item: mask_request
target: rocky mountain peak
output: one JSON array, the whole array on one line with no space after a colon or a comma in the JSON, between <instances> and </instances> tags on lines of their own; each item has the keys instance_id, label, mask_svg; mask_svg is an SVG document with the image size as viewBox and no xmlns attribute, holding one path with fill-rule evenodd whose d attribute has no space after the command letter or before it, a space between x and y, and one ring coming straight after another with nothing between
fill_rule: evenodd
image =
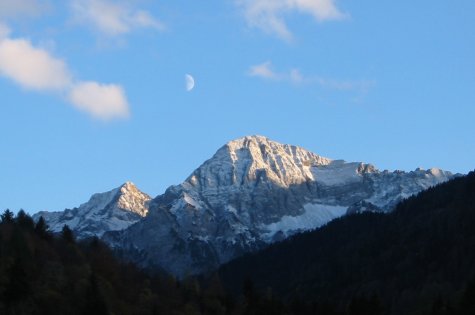
<instances>
[{"instance_id":1,"label":"rocky mountain peak","mask_svg":"<svg viewBox=\"0 0 475 315\"><path fill-rule=\"evenodd\" d=\"M117 201L117 207L126 211L130 211L136 213L142 217L146 216L148 212L148 203L152 197L142 192L131 182L126 182L120 187L118 193L119 197Z\"/></svg>"},{"instance_id":2,"label":"rocky mountain peak","mask_svg":"<svg viewBox=\"0 0 475 315\"><path fill-rule=\"evenodd\" d=\"M268 181L282 187L287 187L294 184L300 184L313 179L311 167L331 164L332 160L318 155L296 146L278 143L262 136L247 136L229 142L218 150L213 157L200 166L187 180L190 185L208 188L230 186L243 186L260 181L264 182Z\"/></svg>"},{"instance_id":3,"label":"rocky mountain peak","mask_svg":"<svg viewBox=\"0 0 475 315\"><path fill-rule=\"evenodd\" d=\"M36 220L42 215L49 225L52 231L59 232L64 225L68 225L79 237L99 236L108 231L122 230L146 216L148 212L149 202L151 199L148 195L142 192L132 182L127 182L119 187L109 191L92 195L90 199L76 208L58 212L49 212L43 211L33 215Z\"/></svg>"}]
</instances>

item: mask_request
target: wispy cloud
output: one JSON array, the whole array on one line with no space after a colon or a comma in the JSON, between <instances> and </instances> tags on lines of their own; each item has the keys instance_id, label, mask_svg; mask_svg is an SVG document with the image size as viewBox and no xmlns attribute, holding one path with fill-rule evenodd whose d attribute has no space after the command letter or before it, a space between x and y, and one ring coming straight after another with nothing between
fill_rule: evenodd
<instances>
[{"instance_id":1,"label":"wispy cloud","mask_svg":"<svg viewBox=\"0 0 475 315\"><path fill-rule=\"evenodd\" d=\"M328 78L313 74L314 75L303 75L299 69L295 68L285 71L277 71L273 69L271 61L267 61L263 63L251 66L248 71L248 75L266 80L271 80L276 81L287 82L298 85L302 84L311 85L317 85L322 88L327 89L343 91L353 91L365 93L375 85L375 81L371 80L343 80Z\"/></svg>"},{"instance_id":2,"label":"wispy cloud","mask_svg":"<svg viewBox=\"0 0 475 315\"><path fill-rule=\"evenodd\" d=\"M44 1L38 0L0 0L0 18L6 18L24 16L35 16L40 14L48 9L49 5L48 1L42 0Z\"/></svg>"},{"instance_id":3,"label":"wispy cloud","mask_svg":"<svg viewBox=\"0 0 475 315\"><path fill-rule=\"evenodd\" d=\"M353 90L365 92L372 88L376 84L374 80L341 80L331 79L319 77L314 77L313 80L318 83L321 87L331 89L345 91L351 91Z\"/></svg>"},{"instance_id":4,"label":"wispy cloud","mask_svg":"<svg viewBox=\"0 0 475 315\"><path fill-rule=\"evenodd\" d=\"M295 11L308 14L318 21L339 20L345 18L346 14L340 11L337 7L334 0L235 0L238 6L243 10L245 18L250 26L259 28L265 32L274 34L286 40L291 40L293 36L286 23L283 16L289 12Z\"/></svg>"},{"instance_id":5,"label":"wispy cloud","mask_svg":"<svg viewBox=\"0 0 475 315\"><path fill-rule=\"evenodd\" d=\"M74 79L65 61L51 55L47 50L33 46L29 40L21 38L13 39L8 36L9 32L8 28L0 23L0 74L27 89L39 91L50 91L68 95L68 100L78 109L85 111L93 117L105 120L128 117L129 113L129 106L124 91L119 85L111 84L103 84L96 82L84 82Z\"/></svg>"},{"instance_id":6,"label":"wispy cloud","mask_svg":"<svg viewBox=\"0 0 475 315\"><path fill-rule=\"evenodd\" d=\"M92 27L101 33L110 36L122 35L129 33L135 29L144 28L148 28L156 30L162 30L165 28L163 23L153 17L149 12L142 10L136 10L130 7L129 4L123 1L97 0L73 0L71 3L71 8L74 16L74 20L78 22Z\"/></svg>"},{"instance_id":7,"label":"wispy cloud","mask_svg":"<svg viewBox=\"0 0 475 315\"><path fill-rule=\"evenodd\" d=\"M294 68L287 71L276 71L273 66L271 61L267 61L260 64L254 65L250 67L247 74L254 77L258 77L264 79L278 81L286 81L294 83L302 83L308 79L303 77L299 70Z\"/></svg>"},{"instance_id":8,"label":"wispy cloud","mask_svg":"<svg viewBox=\"0 0 475 315\"><path fill-rule=\"evenodd\" d=\"M302 83L302 82L306 81L306 79L301 73L298 69L291 69L288 76L291 82L298 84Z\"/></svg>"},{"instance_id":9,"label":"wispy cloud","mask_svg":"<svg viewBox=\"0 0 475 315\"><path fill-rule=\"evenodd\" d=\"M278 74L272 69L272 66L270 61L268 61L261 64L255 65L250 67L248 74L251 76L261 77L261 78L277 80L280 79Z\"/></svg>"}]
</instances>

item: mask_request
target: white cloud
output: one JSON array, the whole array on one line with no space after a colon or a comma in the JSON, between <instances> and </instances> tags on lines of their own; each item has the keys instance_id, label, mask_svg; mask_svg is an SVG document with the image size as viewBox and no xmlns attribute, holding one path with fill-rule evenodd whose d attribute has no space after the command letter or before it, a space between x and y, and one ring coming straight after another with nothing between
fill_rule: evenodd
<instances>
[{"instance_id":1,"label":"white cloud","mask_svg":"<svg viewBox=\"0 0 475 315\"><path fill-rule=\"evenodd\" d=\"M335 0L291 0L287 1L291 7L295 8L303 12L309 13L314 16L314 18L320 21L340 19L344 17L344 14L337 8L335 4Z\"/></svg>"},{"instance_id":2,"label":"white cloud","mask_svg":"<svg viewBox=\"0 0 475 315\"><path fill-rule=\"evenodd\" d=\"M75 20L81 23L92 26L104 34L112 36L126 34L137 28L149 28L157 30L163 30L164 26L161 22L152 17L147 11L139 10L134 10L128 6L125 2L121 1L97 0L73 0L71 5Z\"/></svg>"},{"instance_id":3,"label":"white cloud","mask_svg":"<svg viewBox=\"0 0 475 315\"><path fill-rule=\"evenodd\" d=\"M279 79L279 75L272 70L270 61L268 61L258 65L251 66L248 72L249 75L263 78L267 79L271 79L275 80Z\"/></svg>"},{"instance_id":4,"label":"white cloud","mask_svg":"<svg viewBox=\"0 0 475 315\"><path fill-rule=\"evenodd\" d=\"M248 73L251 76L258 77L264 79L278 81L289 81L293 83L302 83L305 79L298 69L292 69L289 71L283 72L279 72L273 69L271 61L267 61L260 64L254 65L249 68Z\"/></svg>"},{"instance_id":5,"label":"white cloud","mask_svg":"<svg viewBox=\"0 0 475 315\"><path fill-rule=\"evenodd\" d=\"M127 118L129 115L129 108L125 94L123 90L120 86L113 84L102 84L95 82L81 82L74 85L70 92L70 101L78 108L87 112L100 119L107 120L117 118Z\"/></svg>"},{"instance_id":6,"label":"white cloud","mask_svg":"<svg viewBox=\"0 0 475 315\"><path fill-rule=\"evenodd\" d=\"M319 77L315 77L313 80L318 83L321 87L331 89L345 91L350 91L355 90L363 92L367 91L375 85L375 82L371 80L340 80L330 79Z\"/></svg>"},{"instance_id":7,"label":"white cloud","mask_svg":"<svg viewBox=\"0 0 475 315\"><path fill-rule=\"evenodd\" d=\"M51 56L47 51L33 47L31 43L25 39L14 39L4 38L0 43L0 73L26 88L40 90L59 90L64 89L71 84L71 76L64 61Z\"/></svg>"},{"instance_id":8,"label":"white cloud","mask_svg":"<svg viewBox=\"0 0 475 315\"><path fill-rule=\"evenodd\" d=\"M259 28L266 32L275 34L284 39L288 40L292 39L292 34L285 23L284 15L289 12L294 11L309 14L318 21L337 20L344 18L345 14L340 11L337 7L334 0L234 0L243 9L246 20L250 26Z\"/></svg>"},{"instance_id":9,"label":"white cloud","mask_svg":"<svg viewBox=\"0 0 475 315\"><path fill-rule=\"evenodd\" d=\"M164 24L154 18L146 11L140 10L133 14L131 21L131 24L136 27L152 28L158 30L162 30L165 28Z\"/></svg>"},{"instance_id":10,"label":"white cloud","mask_svg":"<svg viewBox=\"0 0 475 315\"><path fill-rule=\"evenodd\" d=\"M251 76L258 77L267 80L282 81L297 84L317 85L325 89L345 91L349 91L366 92L374 86L375 82L371 80L341 80L325 78L318 75L303 75L299 69L293 68L287 71L277 71L272 69L270 60L261 64L255 65L250 67L248 73Z\"/></svg>"},{"instance_id":11,"label":"white cloud","mask_svg":"<svg viewBox=\"0 0 475 315\"><path fill-rule=\"evenodd\" d=\"M294 83L300 83L304 82L305 79L298 69L291 69L289 75L290 81Z\"/></svg>"},{"instance_id":12,"label":"white cloud","mask_svg":"<svg viewBox=\"0 0 475 315\"><path fill-rule=\"evenodd\" d=\"M25 88L40 91L54 91L60 94L68 94L68 100L77 108L87 113L96 118L107 120L118 118L127 118L129 115L129 106L124 92L121 86L114 84L103 84L96 82L76 82L70 72L66 63L62 60L53 56L48 51L33 46L29 40L23 39L14 39L8 38L8 28L0 23L0 74L15 82Z\"/></svg>"},{"instance_id":13,"label":"white cloud","mask_svg":"<svg viewBox=\"0 0 475 315\"><path fill-rule=\"evenodd\" d=\"M12 17L25 16L25 15L29 16L33 16L37 15L41 13L49 7L47 1L33 0L0 0L0 17L5 18Z\"/></svg>"}]
</instances>

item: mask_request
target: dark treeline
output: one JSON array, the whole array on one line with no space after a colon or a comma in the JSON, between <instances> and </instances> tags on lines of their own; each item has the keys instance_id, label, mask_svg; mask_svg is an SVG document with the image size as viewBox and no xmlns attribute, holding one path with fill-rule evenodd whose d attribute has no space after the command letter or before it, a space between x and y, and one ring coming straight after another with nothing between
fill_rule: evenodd
<instances>
[{"instance_id":1,"label":"dark treeline","mask_svg":"<svg viewBox=\"0 0 475 315\"><path fill-rule=\"evenodd\" d=\"M366 314L422 314L475 314L475 172L429 189L400 203L392 214L367 213L348 216L334 221L320 229L295 236L280 243L275 244L260 252L239 258L222 267L219 272L223 285L233 292L239 292L244 278L253 283L254 290L263 294L270 292L286 303L300 308L302 314L316 314L315 305L324 305L335 313Z\"/></svg>"},{"instance_id":2,"label":"dark treeline","mask_svg":"<svg viewBox=\"0 0 475 315\"><path fill-rule=\"evenodd\" d=\"M194 278L179 282L172 277L162 275L152 276L141 271L132 265L119 262L108 247L96 239L78 242L69 228L65 226L59 235L53 235L48 231L46 223L41 219L36 223L22 210L16 216L10 211L6 210L1 216L0 231L0 314L52 314L165 314L242 314L246 309L246 305L235 303L225 295L217 279L209 281L207 286L201 286Z\"/></svg>"}]
</instances>

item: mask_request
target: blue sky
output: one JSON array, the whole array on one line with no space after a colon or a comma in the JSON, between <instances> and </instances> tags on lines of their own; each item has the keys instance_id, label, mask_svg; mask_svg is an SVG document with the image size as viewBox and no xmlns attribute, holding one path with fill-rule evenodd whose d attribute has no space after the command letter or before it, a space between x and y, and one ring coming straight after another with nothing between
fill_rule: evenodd
<instances>
[{"instance_id":1,"label":"blue sky","mask_svg":"<svg viewBox=\"0 0 475 315\"><path fill-rule=\"evenodd\" d=\"M69 0L63 1L21 0L0 0L0 209L59 210L85 202L92 193L110 190L129 180L154 197L170 186L179 183L226 142L247 135L260 134L280 142L298 145L329 158L369 162L381 169L413 170L417 167L438 167L455 172L465 173L475 168L475 2L470 0L446 1L252 0L162 1L140 0ZM196 79L193 91L186 92L184 76L188 73Z\"/></svg>"}]
</instances>

